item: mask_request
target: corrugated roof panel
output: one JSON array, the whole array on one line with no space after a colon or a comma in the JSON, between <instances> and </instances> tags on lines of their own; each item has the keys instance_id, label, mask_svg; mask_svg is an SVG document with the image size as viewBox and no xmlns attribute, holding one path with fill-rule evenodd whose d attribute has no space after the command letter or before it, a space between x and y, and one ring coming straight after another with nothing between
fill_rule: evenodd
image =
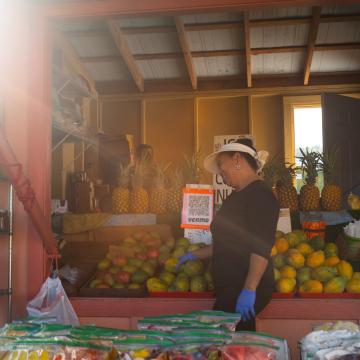
<instances>
[{"instance_id":1,"label":"corrugated roof panel","mask_svg":"<svg viewBox=\"0 0 360 360\"><path fill-rule=\"evenodd\" d=\"M244 60L242 56L228 56L224 57L198 58L194 58L195 71L198 77L208 77L225 76L238 75L244 72Z\"/></svg>"},{"instance_id":2,"label":"corrugated roof panel","mask_svg":"<svg viewBox=\"0 0 360 360\"><path fill-rule=\"evenodd\" d=\"M133 54L159 53L177 52L181 51L179 40L176 33L156 33L158 34L151 33L148 34L134 35L127 35L126 38L128 42L130 49Z\"/></svg>"},{"instance_id":3,"label":"corrugated roof panel","mask_svg":"<svg viewBox=\"0 0 360 360\"><path fill-rule=\"evenodd\" d=\"M234 49L240 49L244 48L244 38L242 30L238 29L226 29L222 30L200 31L192 31L187 33L188 35L189 43L191 51L223 50Z\"/></svg>"},{"instance_id":4,"label":"corrugated roof panel","mask_svg":"<svg viewBox=\"0 0 360 360\"><path fill-rule=\"evenodd\" d=\"M186 71L185 64L183 59L163 59L157 60L136 61L145 80L146 79L169 79L178 78L186 76Z\"/></svg>"},{"instance_id":5,"label":"corrugated roof panel","mask_svg":"<svg viewBox=\"0 0 360 360\"><path fill-rule=\"evenodd\" d=\"M356 42L360 41L360 27L359 22L350 22L346 23L324 23L320 24L316 43L319 44L333 43Z\"/></svg>"},{"instance_id":6,"label":"corrugated roof panel","mask_svg":"<svg viewBox=\"0 0 360 360\"><path fill-rule=\"evenodd\" d=\"M240 21L243 19L243 15L239 12L233 12L229 13L213 13L201 14L187 15L181 16L181 18L185 24L207 23L227 22L230 21Z\"/></svg>"},{"instance_id":7,"label":"corrugated roof panel","mask_svg":"<svg viewBox=\"0 0 360 360\"><path fill-rule=\"evenodd\" d=\"M96 20L78 20L74 21L72 20L66 20L68 21L63 21L58 23L56 26L59 30L64 31L81 31L96 30L100 30L107 29L106 25L104 21Z\"/></svg>"},{"instance_id":8,"label":"corrugated roof panel","mask_svg":"<svg viewBox=\"0 0 360 360\"><path fill-rule=\"evenodd\" d=\"M149 16L145 17L135 17L123 19L119 19L118 22L120 27L141 27L156 26L169 25L173 25L174 23L173 19L174 18L170 17Z\"/></svg>"},{"instance_id":9,"label":"corrugated roof panel","mask_svg":"<svg viewBox=\"0 0 360 360\"><path fill-rule=\"evenodd\" d=\"M77 54L81 57L88 57L105 56L118 54L118 51L113 41L110 36L108 37L100 36L94 37L81 37L69 38L69 40L73 46Z\"/></svg>"},{"instance_id":10,"label":"corrugated roof panel","mask_svg":"<svg viewBox=\"0 0 360 360\"><path fill-rule=\"evenodd\" d=\"M360 13L360 4L355 4L351 5L333 5L323 6L322 9L322 15L326 15L345 14L349 14Z\"/></svg>"},{"instance_id":11,"label":"corrugated roof panel","mask_svg":"<svg viewBox=\"0 0 360 360\"><path fill-rule=\"evenodd\" d=\"M335 72L356 71L360 71L360 50L347 50L345 51L316 51L314 54L311 68L311 72Z\"/></svg>"},{"instance_id":12,"label":"corrugated roof panel","mask_svg":"<svg viewBox=\"0 0 360 360\"><path fill-rule=\"evenodd\" d=\"M298 46L307 44L308 38L309 26L305 24L303 25L279 26L273 27L255 28L251 28L250 33L250 43L252 48L272 47L291 46Z\"/></svg>"},{"instance_id":13,"label":"corrugated roof panel","mask_svg":"<svg viewBox=\"0 0 360 360\"><path fill-rule=\"evenodd\" d=\"M129 80L130 76L127 70L121 62L98 62L96 63L88 63L84 64L87 69L94 80L95 81L106 81Z\"/></svg>"},{"instance_id":14,"label":"corrugated roof panel","mask_svg":"<svg viewBox=\"0 0 360 360\"><path fill-rule=\"evenodd\" d=\"M302 53L281 53L279 54L264 54L260 55L252 56L251 60L252 70L252 74L256 75L271 74L286 74L301 73L303 70L305 62L305 55Z\"/></svg>"},{"instance_id":15,"label":"corrugated roof panel","mask_svg":"<svg viewBox=\"0 0 360 360\"><path fill-rule=\"evenodd\" d=\"M299 17L310 16L312 12L311 7L291 7L289 8L266 8L263 10L251 11L250 14L250 19L269 19L278 18L295 17Z\"/></svg>"}]
</instances>

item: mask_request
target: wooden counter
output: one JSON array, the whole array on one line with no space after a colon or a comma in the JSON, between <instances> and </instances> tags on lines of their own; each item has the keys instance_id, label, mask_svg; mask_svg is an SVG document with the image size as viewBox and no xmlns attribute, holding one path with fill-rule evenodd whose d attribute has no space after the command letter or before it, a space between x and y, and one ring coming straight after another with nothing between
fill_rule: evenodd
<instances>
[{"instance_id":1,"label":"wooden counter","mask_svg":"<svg viewBox=\"0 0 360 360\"><path fill-rule=\"evenodd\" d=\"M298 340L311 331L314 326L325 322L339 320L349 320L360 324L360 299L274 299L268 306L257 318L257 330L282 337L287 339L294 359L299 359L297 347ZM136 329L137 321L145 316L167 314L186 313L194 310L211 309L214 301L213 299L136 298L125 299L113 298L70 298L73 305L79 317L82 324L93 324L110 327Z\"/></svg>"}]
</instances>

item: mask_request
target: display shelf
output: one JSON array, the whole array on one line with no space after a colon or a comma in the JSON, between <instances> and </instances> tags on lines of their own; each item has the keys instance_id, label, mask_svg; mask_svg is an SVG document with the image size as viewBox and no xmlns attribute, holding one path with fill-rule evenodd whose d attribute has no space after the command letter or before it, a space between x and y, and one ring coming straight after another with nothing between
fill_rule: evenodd
<instances>
[{"instance_id":1,"label":"display shelf","mask_svg":"<svg viewBox=\"0 0 360 360\"><path fill-rule=\"evenodd\" d=\"M70 75L63 72L59 67L53 66L53 84L58 94L60 94L65 97L72 99L76 97L88 97L95 98L95 97L86 86L78 81Z\"/></svg>"}]
</instances>

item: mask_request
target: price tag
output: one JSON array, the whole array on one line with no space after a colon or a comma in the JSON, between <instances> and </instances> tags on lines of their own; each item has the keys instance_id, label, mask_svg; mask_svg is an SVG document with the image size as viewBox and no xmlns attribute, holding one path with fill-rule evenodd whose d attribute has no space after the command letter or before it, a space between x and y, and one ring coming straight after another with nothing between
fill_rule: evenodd
<instances>
[{"instance_id":1,"label":"price tag","mask_svg":"<svg viewBox=\"0 0 360 360\"><path fill-rule=\"evenodd\" d=\"M211 222L213 218L214 196L214 192L212 188L184 188L183 191L183 202L182 217L182 221L181 228L198 229L209 229Z\"/></svg>"}]
</instances>

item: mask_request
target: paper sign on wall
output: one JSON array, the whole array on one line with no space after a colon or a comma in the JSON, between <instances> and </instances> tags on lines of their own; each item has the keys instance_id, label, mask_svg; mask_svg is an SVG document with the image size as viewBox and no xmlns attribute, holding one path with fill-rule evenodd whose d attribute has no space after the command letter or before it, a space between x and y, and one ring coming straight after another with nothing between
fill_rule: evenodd
<instances>
[{"instance_id":1,"label":"paper sign on wall","mask_svg":"<svg viewBox=\"0 0 360 360\"><path fill-rule=\"evenodd\" d=\"M211 222L213 218L214 196L214 190L209 186L204 186L196 188L186 187L183 191L183 198L182 221L181 226L182 228L197 229L209 229Z\"/></svg>"},{"instance_id":2,"label":"paper sign on wall","mask_svg":"<svg viewBox=\"0 0 360 360\"><path fill-rule=\"evenodd\" d=\"M214 174L213 177L214 194L215 202L215 207L218 208L226 198L232 192L232 188L224 184L222 177L218 174ZM218 151L223 145L233 142L239 139L246 138L250 138L255 146L255 140L254 136L247 134L242 135L224 135L214 136L214 151Z\"/></svg>"}]
</instances>

